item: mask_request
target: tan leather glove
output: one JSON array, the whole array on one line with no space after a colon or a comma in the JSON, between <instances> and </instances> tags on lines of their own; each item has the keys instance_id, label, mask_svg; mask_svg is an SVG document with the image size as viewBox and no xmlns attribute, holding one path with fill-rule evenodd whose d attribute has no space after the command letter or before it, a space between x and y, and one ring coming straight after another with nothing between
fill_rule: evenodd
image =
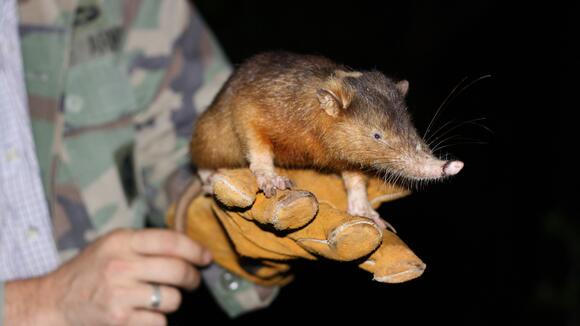
<instances>
[{"instance_id":1,"label":"tan leather glove","mask_svg":"<svg viewBox=\"0 0 580 326\"><path fill-rule=\"evenodd\" d=\"M296 185L292 190L278 191L275 197L267 198L259 191L254 177L248 169L221 170L213 179L214 198L207 196L198 196L190 202L182 201L168 211L168 224L185 231L188 236L206 246L212 252L215 262L246 279L261 285L284 285L293 279L288 262L296 258L315 259L321 257L341 261L360 260L359 267L372 273L374 280L387 283L403 282L421 276L426 265L392 232L378 228L371 220L363 217L351 216L346 213L347 199L341 177L333 174L324 174L309 170L277 170L279 174L289 177ZM375 209L382 203L408 195L406 190L386 184L378 179L371 179L367 189L369 199ZM200 186L199 181L191 184L186 193L196 193ZM175 226L175 210L180 215Z\"/></svg>"}]
</instances>

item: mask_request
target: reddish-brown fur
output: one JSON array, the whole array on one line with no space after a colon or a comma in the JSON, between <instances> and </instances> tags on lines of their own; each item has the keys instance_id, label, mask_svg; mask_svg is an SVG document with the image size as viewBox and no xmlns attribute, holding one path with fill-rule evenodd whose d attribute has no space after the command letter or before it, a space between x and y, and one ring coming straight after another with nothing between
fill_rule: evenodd
<instances>
[{"instance_id":1,"label":"reddish-brown fur","mask_svg":"<svg viewBox=\"0 0 580 326\"><path fill-rule=\"evenodd\" d=\"M322 57L280 53L265 53L251 58L239 67L226 83L210 107L199 119L191 143L192 162L200 169L200 177L210 186L212 170L248 166L255 176L259 188L267 198L273 196L277 189L289 189L292 181L275 173L274 166L316 168L342 173L348 196L348 214L370 217L381 229L389 226L370 205L366 190L366 177L360 170L373 169L389 173L397 179L431 180L458 173L464 165L461 161L445 162L434 157L413 126L404 101L409 86L406 80L396 83L377 71L356 72Z\"/></svg>"},{"instance_id":2,"label":"reddish-brown fur","mask_svg":"<svg viewBox=\"0 0 580 326\"><path fill-rule=\"evenodd\" d=\"M193 164L203 169L230 168L248 166L249 146L254 150L273 152L275 165L287 167L315 167L338 171L351 168L394 166L396 170L404 170L404 164L391 158L403 155L416 156L429 154L427 146L423 146L423 151L416 151L416 144L424 145L412 126L404 104L404 91L397 90L397 84L375 71L360 73L321 57L279 53L265 53L254 57L242 64L229 79L206 112L199 118L191 143ZM374 130L379 130L384 139L389 139L389 145L377 142L372 138Z\"/></svg>"},{"instance_id":3,"label":"reddish-brown fur","mask_svg":"<svg viewBox=\"0 0 580 326\"><path fill-rule=\"evenodd\" d=\"M285 74L280 74L276 66L285 64L283 55L267 55L257 56L240 67L223 88L212 105L199 119L192 139L191 148L194 164L201 168L229 168L247 166L246 152L247 150L246 129L254 129L266 147L270 146L273 151L276 165L285 166L308 166L315 165L329 167L335 162L330 160L320 142L320 135L333 124L332 118L319 109L316 91L323 85L326 76L311 74L305 74L295 71ZM327 60L317 57L304 57L304 64L313 66L318 69L328 70L328 76L337 66ZM295 79L299 77L304 79L299 85Z\"/></svg>"}]
</instances>

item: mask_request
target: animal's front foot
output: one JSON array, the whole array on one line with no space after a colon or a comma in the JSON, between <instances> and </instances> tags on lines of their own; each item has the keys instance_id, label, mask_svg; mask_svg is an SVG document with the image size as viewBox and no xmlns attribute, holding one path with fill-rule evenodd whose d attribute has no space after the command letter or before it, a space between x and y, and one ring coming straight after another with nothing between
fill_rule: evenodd
<instances>
[{"instance_id":1,"label":"animal's front foot","mask_svg":"<svg viewBox=\"0 0 580 326\"><path fill-rule=\"evenodd\" d=\"M213 195L213 192L212 179L216 172L215 170L209 169L198 169L198 174L201 180L202 184L202 193L205 195Z\"/></svg>"},{"instance_id":2,"label":"animal's front foot","mask_svg":"<svg viewBox=\"0 0 580 326\"><path fill-rule=\"evenodd\" d=\"M373 209L368 201L359 201L354 200L350 201L349 200L348 211L350 215L367 217L375 222L380 228L384 229L388 229L395 233L397 232L394 227L388 222L380 217L380 215Z\"/></svg>"},{"instance_id":3,"label":"animal's front foot","mask_svg":"<svg viewBox=\"0 0 580 326\"><path fill-rule=\"evenodd\" d=\"M264 195L269 198L276 194L276 189L282 190L286 189L290 189L293 185L290 179L286 177L278 175L274 172L264 171L257 171L253 174L255 174L257 182L259 189L263 191Z\"/></svg>"}]
</instances>

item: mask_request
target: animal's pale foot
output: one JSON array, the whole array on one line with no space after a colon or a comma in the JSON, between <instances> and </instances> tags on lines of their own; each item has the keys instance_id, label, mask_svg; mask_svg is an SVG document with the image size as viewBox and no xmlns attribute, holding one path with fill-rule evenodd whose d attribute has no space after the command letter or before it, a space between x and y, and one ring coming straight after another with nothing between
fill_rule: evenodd
<instances>
[{"instance_id":1,"label":"animal's pale foot","mask_svg":"<svg viewBox=\"0 0 580 326\"><path fill-rule=\"evenodd\" d=\"M216 171L215 170L207 169L198 169L198 174L201 180L202 184L202 191L204 195L213 195L212 179Z\"/></svg>"},{"instance_id":2,"label":"animal's pale foot","mask_svg":"<svg viewBox=\"0 0 580 326\"><path fill-rule=\"evenodd\" d=\"M255 174L257 181L259 189L263 191L264 195L269 198L276 194L276 189L282 190L289 189L293 186L292 182L289 178L282 176L278 175L274 172L269 172L257 171L253 174Z\"/></svg>"},{"instance_id":3,"label":"animal's pale foot","mask_svg":"<svg viewBox=\"0 0 580 326\"><path fill-rule=\"evenodd\" d=\"M360 201L349 201L348 210L349 215L361 216L366 217L373 220L380 228L385 229L389 228L392 232L396 233L395 228L388 222L380 217L380 215L373 209L368 201L364 202Z\"/></svg>"},{"instance_id":4,"label":"animal's pale foot","mask_svg":"<svg viewBox=\"0 0 580 326\"><path fill-rule=\"evenodd\" d=\"M203 195L213 195L213 188L212 184L203 184L202 187L202 191Z\"/></svg>"},{"instance_id":5,"label":"animal's pale foot","mask_svg":"<svg viewBox=\"0 0 580 326\"><path fill-rule=\"evenodd\" d=\"M383 229L388 229L392 231L393 233L397 233L396 229L388 222L382 218L380 217L372 218L371 216L371 218L377 225Z\"/></svg>"}]
</instances>

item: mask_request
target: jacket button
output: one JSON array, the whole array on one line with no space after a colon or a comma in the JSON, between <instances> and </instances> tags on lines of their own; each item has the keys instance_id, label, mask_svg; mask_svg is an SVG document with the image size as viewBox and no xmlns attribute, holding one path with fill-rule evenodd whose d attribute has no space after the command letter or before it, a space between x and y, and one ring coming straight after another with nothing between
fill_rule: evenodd
<instances>
[{"instance_id":1,"label":"jacket button","mask_svg":"<svg viewBox=\"0 0 580 326\"><path fill-rule=\"evenodd\" d=\"M238 277L229 272L224 271L221 276L221 283L223 287L223 288L229 291L234 292L238 290L240 286Z\"/></svg>"}]
</instances>

